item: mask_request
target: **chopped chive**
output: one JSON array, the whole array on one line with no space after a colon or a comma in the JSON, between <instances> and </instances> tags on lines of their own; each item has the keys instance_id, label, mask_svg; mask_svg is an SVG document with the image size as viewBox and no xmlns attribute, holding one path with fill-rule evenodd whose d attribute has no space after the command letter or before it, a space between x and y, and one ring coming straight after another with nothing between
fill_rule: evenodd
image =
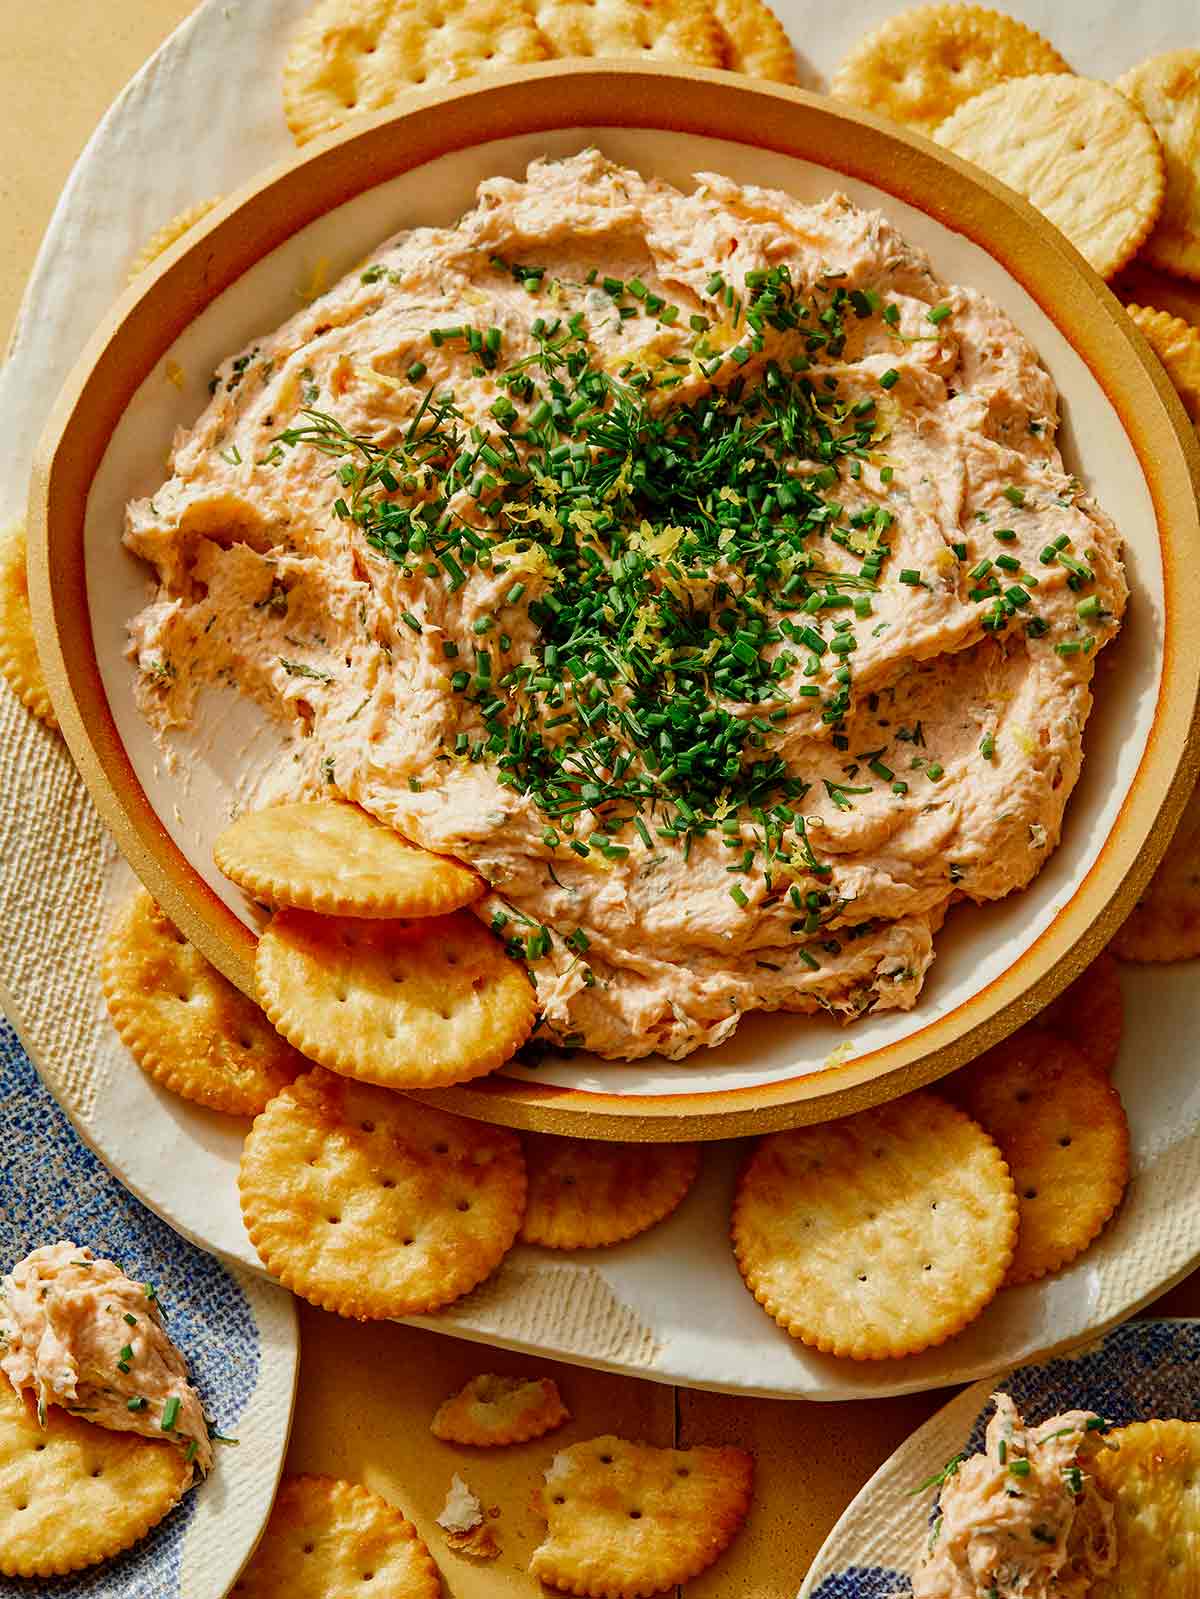
<instances>
[{"instance_id":1,"label":"chopped chive","mask_svg":"<svg viewBox=\"0 0 1200 1599\"><path fill-rule=\"evenodd\" d=\"M165 1402L160 1423L160 1430L167 1432L174 1429L181 1407L181 1400L176 1396L172 1396Z\"/></svg>"}]
</instances>

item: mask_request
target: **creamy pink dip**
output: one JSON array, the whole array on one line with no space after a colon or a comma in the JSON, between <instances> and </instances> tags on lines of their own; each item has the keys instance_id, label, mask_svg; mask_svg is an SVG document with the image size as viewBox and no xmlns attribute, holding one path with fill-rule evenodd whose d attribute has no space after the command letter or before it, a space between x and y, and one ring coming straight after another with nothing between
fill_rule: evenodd
<instances>
[{"instance_id":1,"label":"creamy pink dip","mask_svg":"<svg viewBox=\"0 0 1200 1599\"><path fill-rule=\"evenodd\" d=\"M34 1250L5 1276L0 1284L0 1367L16 1392L31 1391L44 1418L46 1406L55 1404L100 1426L176 1443L203 1475L212 1467L212 1447L201 1401L189 1381L186 1362L166 1332L152 1286L129 1279L118 1266L67 1240Z\"/></svg>"},{"instance_id":2,"label":"creamy pink dip","mask_svg":"<svg viewBox=\"0 0 1200 1599\"><path fill-rule=\"evenodd\" d=\"M943 1481L927 1550L913 1576L913 1599L1088 1599L1094 1579L1113 1573L1117 1565L1113 1506L1099 1491L1087 1466L1097 1450L1105 1446L1098 1417L1087 1411L1070 1411L1028 1428L1007 1394L994 1395L995 1412L988 1426L984 1451L958 1464Z\"/></svg>"},{"instance_id":3,"label":"creamy pink dip","mask_svg":"<svg viewBox=\"0 0 1200 1599\"><path fill-rule=\"evenodd\" d=\"M480 185L478 204L453 227L405 231L309 307L218 369L211 406L176 441L166 482L128 507L125 544L155 567L158 594L129 625L139 705L162 732L189 724L201 689L220 683L257 699L289 732L278 791L344 794L421 845L469 860L493 888L476 909L528 964L548 1038L621 1060L721 1043L750 1009L822 1010L844 1020L916 1002L945 912L956 899L994 900L1028 884L1054 850L1079 768L1095 658L1118 628L1127 596L1117 531L1060 461L1056 386L1009 317L971 288L946 285L886 219L835 194L815 205L707 173L688 194L587 152ZM752 762L783 770L755 796ZM547 810L534 750L558 787ZM355 476L389 450L385 480ZM424 435L448 391L455 415ZM563 363L580 351L590 389Z\"/></svg>"}]
</instances>

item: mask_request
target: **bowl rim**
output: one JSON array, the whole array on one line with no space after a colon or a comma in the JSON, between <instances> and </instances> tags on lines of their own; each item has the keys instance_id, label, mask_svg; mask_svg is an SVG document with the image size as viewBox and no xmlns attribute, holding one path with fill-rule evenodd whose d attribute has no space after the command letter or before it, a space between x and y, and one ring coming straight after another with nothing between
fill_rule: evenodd
<instances>
[{"instance_id":1,"label":"bowl rim","mask_svg":"<svg viewBox=\"0 0 1200 1599\"><path fill-rule=\"evenodd\" d=\"M243 273L304 226L359 194L443 155L495 139L572 127L636 127L715 138L808 160L909 203L985 249L1054 321L1100 385L1135 451L1154 506L1165 580L1160 691L1145 749L1114 824L1093 863L1039 936L997 977L949 1012L856 1060L798 1077L737 1088L649 1095L597 1092L496 1075L419 1096L458 1113L524 1128L592 1137L657 1140L726 1138L830 1119L927 1085L999 1041L1055 997L1101 949L1132 907L1164 850L1200 769L1200 570L1188 557L1200 544L1200 444L1161 366L1109 290L1059 231L1011 189L922 137L827 97L714 70L591 61L520 67L411 97L405 110L362 118L261 173L214 209L121 297L91 339L54 403L34 457L29 498L29 582L36 640L61 730L96 806L137 875L190 940L239 987L253 995L254 936L192 868L149 804L116 728L99 672L87 600L83 532L88 494L111 433L137 389L185 327Z\"/></svg>"}]
</instances>

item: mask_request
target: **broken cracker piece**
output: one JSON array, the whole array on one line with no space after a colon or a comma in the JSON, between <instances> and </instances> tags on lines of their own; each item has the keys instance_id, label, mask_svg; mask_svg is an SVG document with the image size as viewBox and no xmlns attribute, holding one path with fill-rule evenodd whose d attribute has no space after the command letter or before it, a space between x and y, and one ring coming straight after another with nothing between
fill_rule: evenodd
<instances>
[{"instance_id":1,"label":"broken cracker piece","mask_svg":"<svg viewBox=\"0 0 1200 1599\"><path fill-rule=\"evenodd\" d=\"M476 1447L496 1447L524 1442L543 1436L571 1419L554 1380L480 1374L443 1402L435 1414L430 1429L434 1436L447 1442Z\"/></svg>"}]
</instances>

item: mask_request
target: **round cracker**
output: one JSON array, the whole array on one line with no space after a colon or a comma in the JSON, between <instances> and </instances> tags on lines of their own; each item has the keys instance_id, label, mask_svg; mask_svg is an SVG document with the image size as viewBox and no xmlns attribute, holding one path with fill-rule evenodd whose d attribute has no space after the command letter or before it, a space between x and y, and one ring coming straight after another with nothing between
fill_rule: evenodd
<instances>
[{"instance_id":1,"label":"round cracker","mask_svg":"<svg viewBox=\"0 0 1200 1599\"><path fill-rule=\"evenodd\" d=\"M426 1088L466 1081L494 1070L516 1052L532 1030L537 1002L528 977L478 919L465 912L413 921L357 919L321 916L297 909L277 912L258 940L255 969L258 997L270 1021L300 1052L332 1070L393 1089Z\"/></svg>"},{"instance_id":2,"label":"round cracker","mask_svg":"<svg viewBox=\"0 0 1200 1599\"><path fill-rule=\"evenodd\" d=\"M441 1404L430 1425L432 1434L443 1441L473 1447L499 1447L525 1442L546 1435L571 1419L554 1380L479 1374Z\"/></svg>"},{"instance_id":3,"label":"round cracker","mask_svg":"<svg viewBox=\"0 0 1200 1599\"><path fill-rule=\"evenodd\" d=\"M356 114L377 112L401 101L407 91L458 81L489 67L503 67L544 60L550 52L529 12L508 0L321 0L302 20L291 40L284 66L283 100L287 123L297 144L338 129Z\"/></svg>"},{"instance_id":4,"label":"round cracker","mask_svg":"<svg viewBox=\"0 0 1200 1599\"><path fill-rule=\"evenodd\" d=\"M486 886L476 872L456 861L419 848L356 805L340 800L320 800L282 804L240 815L214 842L214 860L219 869L254 898L272 906L286 906L357 918L417 917L449 913L480 897Z\"/></svg>"},{"instance_id":5,"label":"round cracker","mask_svg":"<svg viewBox=\"0 0 1200 1599\"><path fill-rule=\"evenodd\" d=\"M192 1480L193 1468L173 1444L145 1438L136 1433L107 1430L53 1405L47 1407L45 1428L39 1425L35 1409L0 1374L0 1576L47 1579L84 1569L128 1549L163 1519L178 1502Z\"/></svg>"},{"instance_id":6,"label":"round cracker","mask_svg":"<svg viewBox=\"0 0 1200 1599\"><path fill-rule=\"evenodd\" d=\"M1110 942L1110 949L1122 960L1144 963L1180 961L1200 956L1200 790L1193 790L1171 842L1136 907Z\"/></svg>"},{"instance_id":7,"label":"round cracker","mask_svg":"<svg viewBox=\"0 0 1200 1599\"><path fill-rule=\"evenodd\" d=\"M515 1241L524 1207L527 1180L519 1141L514 1132L454 1116L387 1091L314 1069L279 1094L255 1121L244 1146L238 1179L246 1229L268 1272L289 1289L322 1308L357 1319L381 1319L432 1311L466 1294L493 1271Z\"/></svg>"},{"instance_id":8,"label":"round cracker","mask_svg":"<svg viewBox=\"0 0 1200 1599\"><path fill-rule=\"evenodd\" d=\"M177 214L155 232L145 243L132 260L127 275L127 280L130 284L196 224L212 211L220 203L217 197L197 203Z\"/></svg>"},{"instance_id":9,"label":"round cracker","mask_svg":"<svg viewBox=\"0 0 1200 1599\"><path fill-rule=\"evenodd\" d=\"M1121 1098L1105 1074L1068 1043L1047 1033L1022 1030L991 1050L950 1083L957 1102L993 1136L1011 1170L1020 1208L1020 1230L1006 1285L1034 1282L1072 1261L1097 1237L1119 1204L1129 1176L1129 1129Z\"/></svg>"},{"instance_id":10,"label":"round cracker","mask_svg":"<svg viewBox=\"0 0 1200 1599\"><path fill-rule=\"evenodd\" d=\"M1069 73L1072 68L1040 34L1009 16L974 5L926 5L899 13L862 38L841 63L831 82L832 95L930 134L961 105L974 96L998 84L1032 74Z\"/></svg>"},{"instance_id":11,"label":"round cracker","mask_svg":"<svg viewBox=\"0 0 1200 1599\"><path fill-rule=\"evenodd\" d=\"M1106 1440L1116 1448L1097 1451L1089 1466L1100 1491L1114 1508L1114 1543L1120 1559L1112 1575L1093 1578L1089 1599L1195 1599L1200 1561L1200 1423L1157 1419L1130 1425L1110 1432Z\"/></svg>"},{"instance_id":12,"label":"round cracker","mask_svg":"<svg viewBox=\"0 0 1200 1599\"><path fill-rule=\"evenodd\" d=\"M1192 48L1169 52L1149 59L1119 78L1116 86L1136 103L1159 135L1165 160L1166 186L1162 213L1142 252L1145 258L1160 268L1186 277L1200 278L1200 49Z\"/></svg>"},{"instance_id":13,"label":"round cracker","mask_svg":"<svg viewBox=\"0 0 1200 1599\"><path fill-rule=\"evenodd\" d=\"M633 57L644 60L662 60L706 67L720 67L723 63L723 35L706 0L527 0L534 20L553 57Z\"/></svg>"},{"instance_id":14,"label":"round cracker","mask_svg":"<svg viewBox=\"0 0 1200 1599\"><path fill-rule=\"evenodd\" d=\"M1168 312L1129 303L1126 310L1165 368L1193 424L1200 427L1200 328Z\"/></svg>"},{"instance_id":15,"label":"round cracker","mask_svg":"<svg viewBox=\"0 0 1200 1599\"><path fill-rule=\"evenodd\" d=\"M354 1593L369 1593L372 1599L439 1599L442 1584L435 1563L416 1529L394 1505L361 1485L316 1475L297 1475L282 1479L265 1532L252 1558L230 1593L247 1599L331 1599Z\"/></svg>"},{"instance_id":16,"label":"round cracker","mask_svg":"<svg viewBox=\"0 0 1200 1599\"><path fill-rule=\"evenodd\" d=\"M608 1435L574 1444L555 1455L546 1471L536 1507L548 1523L546 1536L530 1557L529 1573L551 1588L595 1599L639 1599L685 1583L709 1567L731 1543L749 1512L753 1480L753 1458L739 1448L703 1446L681 1450L654 1447Z\"/></svg>"},{"instance_id":17,"label":"round cracker","mask_svg":"<svg viewBox=\"0 0 1200 1599\"><path fill-rule=\"evenodd\" d=\"M679 1206L699 1171L699 1146L685 1143L661 1144L623 1143L530 1133L523 1135L529 1187L521 1240L559 1250L611 1246L641 1233L667 1217Z\"/></svg>"},{"instance_id":18,"label":"round cracker","mask_svg":"<svg viewBox=\"0 0 1200 1599\"><path fill-rule=\"evenodd\" d=\"M58 725L37 651L33 629L26 568L26 529L22 519L9 524L0 534L0 671L24 706L51 728L57 729Z\"/></svg>"},{"instance_id":19,"label":"round cracker","mask_svg":"<svg viewBox=\"0 0 1200 1599\"><path fill-rule=\"evenodd\" d=\"M797 80L795 53L782 22L763 0L710 0L711 8L721 31L722 64L726 69L785 84L795 84Z\"/></svg>"},{"instance_id":20,"label":"round cracker","mask_svg":"<svg viewBox=\"0 0 1200 1599\"><path fill-rule=\"evenodd\" d=\"M766 1136L741 1171L732 1216L733 1246L739 1269L758 1302L791 1335L825 1352L865 1361L904 1356L944 1342L977 1316L998 1291L1012 1258L1017 1229L1017 1203L1009 1171L991 1138L965 1114L931 1093L920 1092L849 1118Z\"/></svg>"},{"instance_id":21,"label":"round cracker","mask_svg":"<svg viewBox=\"0 0 1200 1599\"><path fill-rule=\"evenodd\" d=\"M1056 225L1102 277L1111 277L1138 249L1159 217L1164 191L1163 158L1156 133L1135 104L1108 84L1061 74L1022 77L999 85L968 100L933 135L938 143L980 166L1025 197Z\"/></svg>"},{"instance_id":22,"label":"round cracker","mask_svg":"<svg viewBox=\"0 0 1200 1599\"><path fill-rule=\"evenodd\" d=\"M1092 1065L1109 1073L1116 1061L1124 1028L1124 1009L1118 963L1104 950L1058 998L1044 1008L1030 1025L1033 1029L1050 1032L1072 1044Z\"/></svg>"},{"instance_id":23,"label":"round cracker","mask_svg":"<svg viewBox=\"0 0 1200 1599\"><path fill-rule=\"evenodd\" d=\"M140 1067L162 1086L188 1100L227 1114L254 1116L307 1065L269 1023L257 1005L238 990L181 934L144 889L139 888L118 914L102 951L101 984L114 1027Z\"/></svg>"}]
</instances>

